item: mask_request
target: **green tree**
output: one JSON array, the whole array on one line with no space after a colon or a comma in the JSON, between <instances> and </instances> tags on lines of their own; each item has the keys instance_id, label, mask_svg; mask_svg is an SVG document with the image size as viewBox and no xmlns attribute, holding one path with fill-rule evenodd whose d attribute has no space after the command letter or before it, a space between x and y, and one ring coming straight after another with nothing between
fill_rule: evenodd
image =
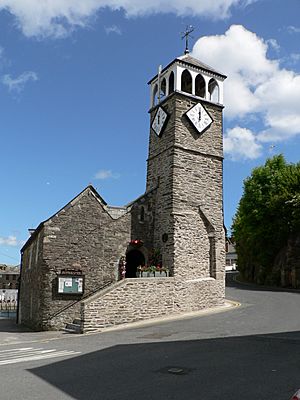
<instances>
[{"instance_id":1,"label":"green tree","mask_svg":"<svg viewBox=\"0 0 300 400\"><path fill-rule=\"evenodd\" d=\"M255 168L250 176L244 182L244 192L239 204L232 226L233 235L237 245L238 261L240 271L245 278L260 283L279 284L280 274L271 273L276 255L287 242L291 234L299 232L300 226L300 164L288 164L282 155L278 155L266 161L265 165Z\"/></svg>"}]
</instances>

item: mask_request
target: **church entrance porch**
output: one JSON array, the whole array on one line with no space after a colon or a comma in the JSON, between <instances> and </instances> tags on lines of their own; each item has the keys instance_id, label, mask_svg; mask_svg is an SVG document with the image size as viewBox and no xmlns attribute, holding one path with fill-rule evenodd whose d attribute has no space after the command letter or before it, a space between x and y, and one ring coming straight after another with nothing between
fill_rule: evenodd
<instances>
[{"instance_id":1,"label":"church entrance porch","mask_svg":"<svg viewBox=\"0 0 300 400\"><path fill-rule=\"evenodd\" d=\"M142 252L136 249L129 251L126 256L126 273L125 277L128 278L136 278L137 276L138 267L144 265L145 263L145 258Z\"/></svg>"}]
</instances>

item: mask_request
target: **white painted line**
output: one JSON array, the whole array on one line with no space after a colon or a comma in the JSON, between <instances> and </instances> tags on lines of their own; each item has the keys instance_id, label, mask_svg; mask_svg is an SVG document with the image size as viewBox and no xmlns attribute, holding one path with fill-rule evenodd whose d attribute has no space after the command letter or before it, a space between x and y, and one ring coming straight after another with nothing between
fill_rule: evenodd
<instances>
[{"instance_id":1,"label":"white painted line","mask_svg":"<svg viewBox=\"0 0 300 400\"><path fill-rule=\"evenodd\" d=\"M29 348L24 348L20 349L12 349L11 353L8 351L2 351L7 353L2 355L0 359L0 366L3 365L13 364L23 362L34 361L46 359L73 355L80 354L80 352L64 350L58 351L55 349L44 350L40 348L39 349Z\"/></svg>"},{"instance_id":2,"label":"white painted line","mask_svg":"<svg viewBox=\"0 0 300 400\"><path fill-rule=\"evenodd\" d=\"M35 355L49 353L57 351L55 350L47 350L35 349L38 351L33 350L24 352L14 353L10 353L2 356L2 358L0 355L0 363L2 359L13 358L21 358L30 356Z\"/></svg>"},{"instance_id":3,"label":"white painted line","mask_svg":"<svg viewBox=\"0 0 300 400\"><path fill-rule=\"evenodd\" d=\"M29 348L22 348L12 349L4 350L0 350L0 353L4 353L14 351L24 351L34 349L31 347L27 347Z\"/></svg>"}]
</instances>

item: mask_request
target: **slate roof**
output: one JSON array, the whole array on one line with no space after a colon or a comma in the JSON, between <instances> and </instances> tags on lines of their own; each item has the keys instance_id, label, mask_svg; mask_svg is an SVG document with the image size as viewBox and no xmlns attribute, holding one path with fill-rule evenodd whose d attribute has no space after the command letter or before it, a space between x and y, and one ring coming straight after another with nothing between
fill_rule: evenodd
<instances>
[{"instance_id":1,"label":"slate roof","mask_svg":"<svg viewBox=\"0 0 300 400\"><path fill-rule=\"evenodd\" d=\"M226 76L220 72L208 65L193 57L189 54L187 54L176 58L179 60L185 63L199 68L205 70L210 71L216 74L226 78Z\"/></svg>"},{"instance_id":2,"label":"slate roof","mask_svg":"<svg viewBox=\"0 0 300 400\"><path fill-rule=\"evenodd\" d=\"M188 66L192 66L195 67L200 70L213 73L213 74L217 75L222 78L226 80L227 76L216 70L210 66L193 57L189 54L185 54L176 58L164 68L163 67L162 73L166 70L173 64L178 61ZM156 79L157 75L156 75L147 83L149 84L154 80Z\"/></svg>"}]
</instances>

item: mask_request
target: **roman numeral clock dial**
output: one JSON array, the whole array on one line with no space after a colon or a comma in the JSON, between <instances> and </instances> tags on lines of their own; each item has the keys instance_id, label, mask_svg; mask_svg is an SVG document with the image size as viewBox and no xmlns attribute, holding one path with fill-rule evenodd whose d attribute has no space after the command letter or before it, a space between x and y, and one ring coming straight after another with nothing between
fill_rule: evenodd
<instances>
[{"instance_id":1,"label":"roman numeral clock dial","mask_svg":"<svg viewBox=\"0 0 300 400\"><path fill-rule=\"evenodd\" d=\"M186 114L187 117L197 131L198 133L202 133L204 131L210 126L213 121L213 120L208 113L201 103L198 103L192 107Z\"/></svg>"},{"instance_id":2,"label":"roman numeral clock dial","mask_svg":"<svg viewBox=\"0 0 300 400\"><path fill-rule=\"evenodd\" d=\"M151 126L155 133L160 137L165 127L167 122L168 116L167 112L161 107L159 106L156 112Z\"/></svg>"}]
</instances>

